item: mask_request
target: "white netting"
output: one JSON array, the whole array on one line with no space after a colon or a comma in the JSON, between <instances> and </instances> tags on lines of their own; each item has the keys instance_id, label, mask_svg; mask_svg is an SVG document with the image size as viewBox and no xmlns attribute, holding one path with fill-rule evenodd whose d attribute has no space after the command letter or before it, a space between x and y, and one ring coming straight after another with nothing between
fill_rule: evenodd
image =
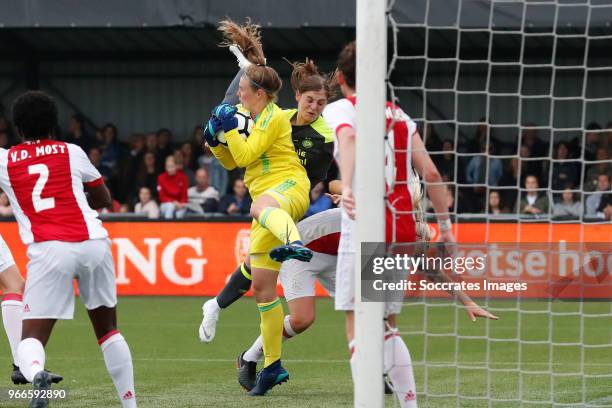
<instances>
[{"instance_id":1,"label":"white netting","mask_svg":"<svg viewBox=\"0 0 612 408\"><path fill-rule=\"evenodd\" d=\"M397 0L389 5L389 97L417 122L429 151L450 188L449 211L456 221L456 235L477 236L480 242L558 241L570 233L572 242L612 239L610 220L612 205L605 207L606 195L596 191L599 173L612 174L612 133L608 130L612 116L612 1ZM477 301L501 318L498 322L483 320L473 325L453 300L408 298L399 322L401 332L411 352L415 370L419 407L612 407L612 304L609 299L597 302L523 299L497 300L487 297ZM501 212L493 211L489 197L491 192L499 197ZM538 185L527 190L525 183L530 175L536 176ZM574 193L574 197L563 202L563 190ZM541 281L551 283L552 277L544 277Z\"/></svg>"}]
</instances>

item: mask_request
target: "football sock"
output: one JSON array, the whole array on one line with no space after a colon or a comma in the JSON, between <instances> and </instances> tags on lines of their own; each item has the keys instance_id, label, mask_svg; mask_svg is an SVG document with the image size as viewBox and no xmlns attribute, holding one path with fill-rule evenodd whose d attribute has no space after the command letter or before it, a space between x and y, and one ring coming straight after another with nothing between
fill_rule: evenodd
<instances>
[{"instance_id":1,"label":"football sock","mask_svg":"<svg viewBox=\"0 0 612 408\"><path fill-rule=\"evenodd\" d=\"M98 340L104 358L105 364L114 384L123 407L126 408L133 408L137 407L134 385L133 369L131 353L127 343L119 331L115 330L109 333Z\"/></svg>"},{"instance_id":2,"label":"football sock","mask_svg":"<svg viewBox=\"0 0 612 408\"><path fill-rule=\"evenodd\" d=\"M301 240L298 230L293 220L287 212L279 208L271 207L266 207L261 213L258 219L259 224L270 231L274 236L284 243L290 243Z\"/></svg>"},{"instance_id":3,"label":"football sock","mask_svg":"<svg viewBox=\"0 0 612 408\"><path fill-rule=\"evenodd\" d=\"M411 358L409 351L404 341L396 328L386 331L384 339L384 371L390 379L395 393L399 401L401 408L417 408L415 381Z\"/></svg>"},{"instance_id":4,"label":"football sock","mask_svg":"<svg viewBox=\"0 0 612 408\"><path fill-rule=\"evenodd\" d=\"M241 297L250 289L252 280L250 268L243 262L233 273L221 292L216 297L217 303L221 309L225 309Z\"/></svg>"},{"instance_id":5,"label":"football sock","mask_svg":"<svg viewBox=\"0 0 612 408\"><path fill-rule=\"evenodd\" d=\"M25 378L31 383L36 374L44 369L45 361L45 351L41 342L34 338L26 338L19 343L17 350L18 360L19 364L17 364Z\"/></svg>"},{"instance_id":6,"label":"football sock","mask_svg":"<svg viewBox=\"0 0 612 408\"><path fill-rule=\"evenodd\" d=\"M273 301L265 303L258 303L258 307L261 315L261 332L264 354L265 358L264 363L264 368L280 359L282 344L283 320L283 309L279 297Z\"/></svg>"},{"instance_id":7,"label":"football sock","mask_svg":"<svg viewBox=\"0 0 612 408\"><path fill-rule=\"evenodd\" d=\"M22 328L22 309L23 305L22 300L22 294L8 293L3 296L2 304L1 302L3 324L8 340L10 346L14 364L18 366L17 352L17 348L21 340Z\"/></svg>"},{"instance_id":8,"label":"football sock","mask_svg":"<svg viewBox=\"0 0 612 408\"><path fill-rule=\"evenodd\" d=\"M356 366L355 357L355 341L353 338L348 344L349 351L350 355L350 363L351 371L353 382L355 381L356 372L355 371L356 369L355 364Z\"/></svg>"},{"instance_id":9,"label":"football sock","mask_svg":"<svg viewBox=\"0 0 612 408\"><path fill-rule=\"evenodd\" d=\"M260 359L263 354L263 345L262 336L260 335L254 342L248 350L244 352L243 359L246 361L252 362L256 362ZM283 342L293 337L298 334L292 329L290 322L290 315L285 315L283 334L282 340Z\"/></svg>"}]
</instances>

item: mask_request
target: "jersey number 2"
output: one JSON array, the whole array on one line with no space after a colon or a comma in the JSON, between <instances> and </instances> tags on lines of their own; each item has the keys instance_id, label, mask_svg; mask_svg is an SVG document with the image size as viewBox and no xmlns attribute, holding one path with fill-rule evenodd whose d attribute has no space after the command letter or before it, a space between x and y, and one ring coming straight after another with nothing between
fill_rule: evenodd
<instances>
[{"instance_id":1,"label":"jersey number 2","mask_svg":"<svg viewBox=\"0 0 612 408\"><path fill-rule=\"evenodd\" d=\"M47 166L43 164L37 164L28 166L28 173L31 175L36 174L40 175L36 183L32 192L32 200L34 208L37 213L46 210L51 209L55 207L55 199L51 197L49 198L41 198L41 195L46 183L47 183L49 174L49 170Z\"/></svg>"}]
</instances>

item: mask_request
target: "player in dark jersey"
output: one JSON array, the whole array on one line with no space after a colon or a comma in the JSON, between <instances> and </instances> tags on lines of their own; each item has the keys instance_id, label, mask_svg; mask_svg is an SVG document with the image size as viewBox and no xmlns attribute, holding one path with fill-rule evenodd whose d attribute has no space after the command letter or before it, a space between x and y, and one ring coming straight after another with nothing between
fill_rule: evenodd
<instances>
[{"instance_id":1,"label":"player in dark jersey","mask_svg":"<svg viewBox=\"0 0 612 408\"><path fill-rule=\"evenodd\" d=\"M333 132L327 125L321 114L327 103L334 95L335 82L332 76L321 74L313 61L308 59L302 63L292 63L293 71L291 77L291 83L298 105L297 109L284 110L291 122L294 147L302 164L305 168L312 187L325 180L333 158ZM237 57L241 69L228 88L224 102L235 105L239 102L236 93L239 81L245 68L254 61L264 61L256 26L251 25L239 26L230 21L223 21L220 27L226 38L226 44ZM228 307L247 292L251 286L250 267L248 257L234 272L225 286L218 296L206 302L203 307L203 319L199 329L200 340L207 343L213 340L220 310ZM240 49L245 50L246 56L242 53Z\"/></svg>"}]
</instances>

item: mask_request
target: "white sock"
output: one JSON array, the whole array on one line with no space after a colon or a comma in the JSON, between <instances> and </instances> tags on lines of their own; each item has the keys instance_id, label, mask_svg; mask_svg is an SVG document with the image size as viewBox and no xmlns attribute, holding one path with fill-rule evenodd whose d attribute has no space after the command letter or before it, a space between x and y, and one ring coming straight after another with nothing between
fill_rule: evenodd
<instances>
[{"instance_id":1,"label":"white sock","mask_svg":"<svg viewBox=\"0 0 612 408\"><path fill-rule=\"evenodd\" d=\"M45 351L41 342L34 338L26 338L20 342L17 348L18 364L22 373L27 380L31 382L36 374L44 369L45 361Z\"/></svg>"},{"instance_id":2,"label":"white sock","mask_svg":"<svg viewBox=\"0 0 612 408\"><path fill-rule=\"evenodd\" d=\"M408 348L396 329L391 329L385 333L384 348L384 371L388 376L392 383L394 391L399 401L401 408L417 408L416 393L416 389L411 357Z\"/></svg>"},{"instance_id":3,"label":"white sock","mask_svg":"<svg viewBox=\"0 0 612 408\"><path fill-rule=\"evenodd\" d=\"M219 306L217 298L215 296L214 301L215 302L211 302L211 306L213 310L210 311L214 312L219 312L221 309L221 307Z\"/></svg>"},{"instance_id":4,"label":"white sock","mask_svg":"<svg viewBox=\"0 0 612 408\"><path fill-rule=\"evenodd\" d=\"M134 385L133 370L131 354L127 343L121 334L117 331L112 331L99 340L105 363L116 389L119 397L124 408L133 408L137 407Z\"/></svg>"},{"instance_id":5,"label":"white sock","mask_svg":"<svg viewBox=\"0 0 612 408\"><path fill-rule=\"evenodd\" d=\"M244 353L243 358L246 361L252 362L256 362L262 357L263 353L263 347L262 336L260 335L254 342L250 348ZM284 325L283 336L282 341L284 342L289 339L299 334L295 332L291 326L290 321L290 315L286 315L284 321Z\"/></svg>"},{"instance_id":6,"label":"white sock","mask_svg":"<svg viewBox=\"0 0 612 408\"><path fill-rule=\"evenodd\" d=\"M355 381L356 371L355 373L356 368L355 355L355 348L356 344L354 339L348 343L348 346L350 354L350 365L353 382Z\"/></svg>"},{"instance_id":7,"label":"white sock","mask_svg":"<svg viewBox=\"0 0 612 408\"><path fill-rule=\"evenodd\" d=\"M21 340L22 326L22 308L23 306L21 294L10 293L4 295L1 305L2 311L2 316L4 327L12 353L13 359L13 363L18 366L17 348Z\"/></svg>"}]
</instances>

